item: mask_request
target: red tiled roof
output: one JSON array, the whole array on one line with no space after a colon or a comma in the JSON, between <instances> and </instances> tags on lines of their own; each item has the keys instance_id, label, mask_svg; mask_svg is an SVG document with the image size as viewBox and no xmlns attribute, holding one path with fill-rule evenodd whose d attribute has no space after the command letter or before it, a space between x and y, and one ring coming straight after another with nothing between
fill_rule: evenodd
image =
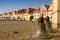
<instances>
[{"instance_id":1,"label":"red tiled roof","mask_svg":"<svg viewBox=\"0 0 60 40\"><path fill-rule=\"evenodd\" d=\"M3 13L6 15L8 15L8 13Z\"/></svg>"},{"instance_id":2,"label":"red tiled roof","mask_svg":"<svg viewBox=\"0 0 60 40\"><path fill-rule=\"evenodd\" d=\"M18 13L21 13L21 10L18 10Z\"/></svg>"},{"instance_id":3,"label":"red tiled roof","mask_svg":"<svg viewBox=\"0 0 60 40\"><path fill-rule=\"evenodd\" d=\"M13 12L9 12L9 15L13 15Z\"/></svg>"},{"instance_id":4,"label":"red tiled roof","mask_svg":"<svg viewBox=\"0 0 60 40\"><path fill-rule=\"evenodd\" d=\"M27 9L23 9L22 8L21 13L25 13Z\"/></svg>"},{"instance_id":5,"label":"red tiled roof","mask_svg":"<svg viewBox=\"0 0 60 40\"><path fill-rule=\"evenodd\" d=\"M46 4L44 4L45 8L48 9L49 9L50 6Z\"/></svg>"},{"instance_id":6,"label":"red tiled roof","mask_svg":"<svg viewBox=\"0 0 60 40\"><path fill-rule=\"evenodd\" d=\"M3 14L0 14L1 17Z\"/></svg>"},{"instance_id":7,"label":"red tiled roof","mask_svg":"<svg viewBox=\"0 0 60 40\"><path fill-rule=\"evenodd\" d=\"M37 9L32 8L28 8L26 11L26 12L31 14L32 13Z\"/></svg>"},{"instance_id":8,"label":"red tiled roof","mask_svg":"<svg viewBox=\"0 0 60 40\"><path fill-rule=\"evenodd\" d=\"M14 11L14 12L17 16L18 12L18 11Z\"/></svg>"}]
</instances>

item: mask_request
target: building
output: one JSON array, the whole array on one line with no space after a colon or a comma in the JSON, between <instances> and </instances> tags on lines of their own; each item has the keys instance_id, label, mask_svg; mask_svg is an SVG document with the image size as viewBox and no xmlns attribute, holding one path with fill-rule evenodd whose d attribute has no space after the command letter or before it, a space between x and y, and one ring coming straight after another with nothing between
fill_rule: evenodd
<instances>
[{"instance_id":1,"label":"building","mask_svg":"<svg viewBox=\"0 0 60 40\"><path fill-rule=\"evenodd\" d=\"M37 20L40 16L40 8L38 8L34 11L33 16L33 21L37 21Z\"/></svg>"},{"instance_id":2,"label":"building","mask_svg":"<svg viewBox=\"0 0 60 40\"><path fill-rule=\"evenodd\" d=\"M49 9L50 10L52 10L52 14L51 12L52 16L52 25L53 29L55 29L60 28L60 24L59 26L60 22L60 0L52 0L52 3Z\"/></svg>"},{"instance_id":3,"label":"building","mask_svg":"<svg viewBox=\"0 0 60 40\"><path fill-rule=\"evenodd\" d=\"M33 16L33 12L36 10L33 8L29 8L27 9L26 10L26 11L24 15L25 20L29 21L31 16Z\"/></svg>"},{"instance_id":4,"label":"building","mask_svg":"<svg viewBox=\"0 0 60 40\"><path fill-rule=\"evenodd\" d=\"M40 8L35 8L37 9L33 8L26 8L28 9L23 9L15 11L13 11L1 14L1 17L8 19L14 20L12 19L17 20L21 20L19 19L23 20L30 21L31 15L33 17L32 21L37 21L37 19L41 16L42 12L46 17L47 10L43 10Z\"/></svg>"}]
</instances>

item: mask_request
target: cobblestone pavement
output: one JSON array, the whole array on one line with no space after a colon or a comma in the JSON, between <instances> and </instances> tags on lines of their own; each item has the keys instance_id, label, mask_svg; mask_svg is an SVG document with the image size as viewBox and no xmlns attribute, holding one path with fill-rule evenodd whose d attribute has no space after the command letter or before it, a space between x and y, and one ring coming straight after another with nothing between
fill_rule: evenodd
<instances>
[{"instance_id":1,"label":"cobblestone pavement","mask_svg":"<svg viewBox=\"0 0 60 40\"><path fill-rule=\"evenodd\" d=\"M0 24L0 40L60 40L60 30L56 31L56 33L48 33L53 36L52 37L52 38L47 39L39 38L32 38L32 34L36 31L38 26L36 22L32 22L24 21L1 21Z\"/></svg>"}]
</instances>

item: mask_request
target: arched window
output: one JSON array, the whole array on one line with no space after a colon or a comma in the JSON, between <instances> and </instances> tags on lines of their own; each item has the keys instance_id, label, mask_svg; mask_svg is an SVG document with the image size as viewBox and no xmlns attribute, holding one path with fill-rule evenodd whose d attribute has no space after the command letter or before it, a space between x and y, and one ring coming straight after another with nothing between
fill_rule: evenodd
<instances>
[{"instance_id":1,"label":"arched window","mask_svg":"<svg viewBox=\"0 0 60 40\"><path fill-rule=\"evenodd\" d=\"M16 18L19 19L20 19L20 17Z\"/></svg>"},{"instance_id":2,"label":"arched window","mask_svg":"<svg viewBox=\"0 0 60 40\"><path fill-rule=\"evenodd\" d=\"M9 19L11 18L10 16Z\"/></svg>"}]
</instances>

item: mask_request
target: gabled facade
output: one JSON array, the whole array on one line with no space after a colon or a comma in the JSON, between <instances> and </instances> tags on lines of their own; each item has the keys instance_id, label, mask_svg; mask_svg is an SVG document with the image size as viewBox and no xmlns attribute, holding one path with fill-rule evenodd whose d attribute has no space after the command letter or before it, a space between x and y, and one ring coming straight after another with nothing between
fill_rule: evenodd
<instances>
[{"instance_id":1,"label":"gabled facade","mask_svg":"<svg viewBox=\"0 0 60 40\"><path fill-rule=\"evenodd\" d=\"M44 14L46 17L47 10L41 10L41 8L35 8L37 9L33 8L26 8L28 9L23 9L15 11L4 13L3 12L2 17L6 18L15 19L16 20L20 18L23 20L29 21L31 16L33 16L32 22L33 21L37 21L37 19L42 15L40 14Z\"/></svg>"}]
</instances>

